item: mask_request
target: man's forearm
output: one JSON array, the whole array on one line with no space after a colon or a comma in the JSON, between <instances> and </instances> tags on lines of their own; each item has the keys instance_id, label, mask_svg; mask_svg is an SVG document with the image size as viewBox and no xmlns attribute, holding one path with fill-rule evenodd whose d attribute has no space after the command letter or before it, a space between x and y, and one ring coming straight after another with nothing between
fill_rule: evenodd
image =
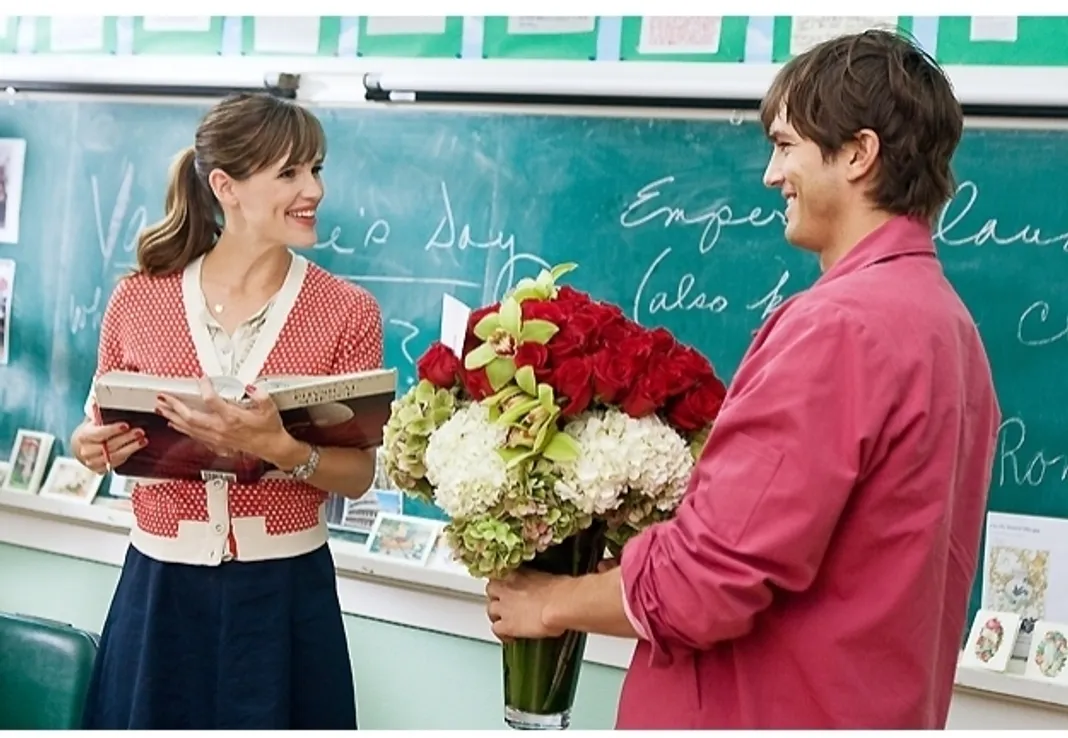
<instances>
[{"instance_id":1,"label":"man's forearm","mask_svg":"<svg viewBox=\"0 0 1068 738\"><path fill-rule=\"evenodd\" d=\"M637 638L638 634L628 618L624 607L621 568L617 567L606 572L578 577L562 578L558 580L543 614L546 626L554 630L569 630L628 638Z\"/></svg>"}]
</instances>

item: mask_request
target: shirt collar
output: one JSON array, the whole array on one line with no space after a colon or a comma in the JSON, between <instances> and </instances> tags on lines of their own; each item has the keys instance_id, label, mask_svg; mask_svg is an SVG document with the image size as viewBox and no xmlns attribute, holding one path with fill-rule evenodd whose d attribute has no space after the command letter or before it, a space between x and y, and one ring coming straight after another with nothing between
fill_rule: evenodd
<instances>
[{"instance_id":1,"label":"shirt collar","mask_svg":"<svg viewBox=\"0 0 1068 738\"><path fill-rule=\"evenodd\" d=\"M936 254L930 228L924 221L908 216L901 215L893 217L863 238L843 257L820 277L818 283L829 281L838 277L853 273L879 262L904 255L917 255L932 256Z\"/></svg>"}]
</instances>

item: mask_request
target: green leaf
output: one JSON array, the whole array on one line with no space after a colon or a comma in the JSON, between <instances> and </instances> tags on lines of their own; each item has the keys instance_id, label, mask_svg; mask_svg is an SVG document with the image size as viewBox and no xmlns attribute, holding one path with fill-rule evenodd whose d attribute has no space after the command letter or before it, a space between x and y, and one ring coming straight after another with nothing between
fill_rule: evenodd
<instances>
[{"instance_id":1,"label":"green leaf","mask_svg":"<svg viewBox=\"0 0 1068 738\"><path fill-rule=\"evenodd\" d=\"M464 360L464 365L467 370L474 370L490 364L498 355L489 343L484 343L479 346L467 354Z\"/></svg>"},{"instance_id":2,"label":"green leaf","mask_svg":"<svg viewBox=\"0 0 1068 738\"><path fill-rule=\"evenodd\" d=\"M517 338L520 336L521 310L519 303L514 299L510 297L501 302L500 314L500 326L510 335Z\"/></svg>"},{"instance_id":3,"label":"green leaf","mask_svg":"<svg viewBox=\"0 0 1068 738\"><path fill-rule=\"evenodd\" d=\"M537 386L537 396L542 407L547 408L554 406L554 391L551 385L544 383ZM557 413L559 410L557 407Z\"/></svg>"},{"instance_id":4,"label":"green leaf","mask_svg":"<svg viewBox=\"0 0 1068 738\"><path fill-rule=\"evenodd\" d=\"M515 376L516 382L521 389L526 393L533 396L537 393L537 388L534 370L532 366L527 365L518 369Z\"/></svg>"},{"instance_id":5,"label":"green leaf","mask_svg":"<svg viewBox=\"0 0 1068 738\"><path fill-rule=\"evenodd\" d=\"M555 266L551 271L551 275L554 281L559 280L560 277L572 271L578 267L578 263L565 263Z\"/></svg>"},{"instance_id":6,"label":"green leaf","mask_svg":"<svg viewBox=\"0 0 1068 738\"><path fill-rule=\"evenodd\" d=\"M541 452L544 457L556 462L571 461L578 457L580 449L576 441L570 436L563 432L557 432L549 441Z\"/></svg>"},{"instance_id":7,"label":"green leaf","mask_svg":"<svg viewBox=\"0 0 1068 738\"><path fill-rule=\"evenodd\" d=\"M558 332L559 328L554 324L549 321L534 319L523 322L520 338L520 343L529 342L540 344L545 344Z\"/></svg>"},{"instance_id":8,"label":"green leaf","mask_svg":"<svg viewBox=\"0 0 1068 738\"><path fill-rule=\"evenodd\" d=\"M515 364L513 359L509 357L497 357L486 365L487 377L493 390L496 391L507 384L514 377L516 369Z\"/></svg>"}]
</instances>

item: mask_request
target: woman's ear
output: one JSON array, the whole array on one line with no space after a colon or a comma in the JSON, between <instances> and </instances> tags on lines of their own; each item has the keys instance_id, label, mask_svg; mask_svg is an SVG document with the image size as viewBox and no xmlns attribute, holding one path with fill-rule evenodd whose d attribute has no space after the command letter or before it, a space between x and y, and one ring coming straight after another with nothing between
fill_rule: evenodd
<instances>
[{"instance_id":1,"label":"woman's ear","mask_svg":"<svg viewBox=\"0 0 1068 738\"><path fill-rule=\"evenodd\" d=\"M216 168L210 172L208 179L208 183L216 199L223 206L233 207L236 203L236 198L234 190L233 180L230 176L220 169Z\"/></svg>"}]
</instances>

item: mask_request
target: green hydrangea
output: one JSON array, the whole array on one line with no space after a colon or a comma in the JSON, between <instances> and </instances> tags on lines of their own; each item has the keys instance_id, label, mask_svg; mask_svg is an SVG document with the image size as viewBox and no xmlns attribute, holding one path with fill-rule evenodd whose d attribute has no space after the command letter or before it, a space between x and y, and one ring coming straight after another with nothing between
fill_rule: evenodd
<instances>
[{"instance_id":1,"label":"green hydrangea","mask_svg":"<svg viewBox=\"0 0 1068 738\"><path fill-rule=\"evenodd\" d=\"M427 446L431 434L454 414L457 407L457 399L454 391L437 388L427 380L422 380L404 395L392 403L390 417L384 429L383 448L383 462L387 476L396 487L427 502L433 503L433 489L425 477L426 471L424 459Z\"/></svg>"},{"instance_id":2,"label":"green hydrangea","mask_svg":"<svg viewBox=\"0 0 1068 738\"><path fill-rule=\"evenodd\" d=\"M498 505L482 515L452 520L446 527L447 537L457 559L465 565L471 575L476 577L501 578L542 552L590 526L593 518L582 513L571 503L561 500L553 491L551 478L546 475L552 467L548 461L540 460L531 465L525 465L518 469L517 481L506 489Z\"/></svg>"}]
</instances>

